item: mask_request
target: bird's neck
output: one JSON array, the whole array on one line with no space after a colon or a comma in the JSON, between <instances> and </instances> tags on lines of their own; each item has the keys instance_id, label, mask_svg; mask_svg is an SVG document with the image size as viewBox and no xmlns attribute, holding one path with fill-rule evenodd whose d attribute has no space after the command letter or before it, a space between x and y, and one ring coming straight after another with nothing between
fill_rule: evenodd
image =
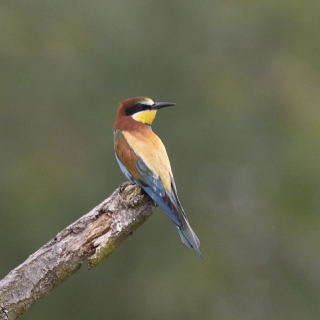
<instances>
[{"instance_id":1,"label":"bird's neck","mask_svg":"<svg viewBox=\"0 0 320 320\"><path fill-rule=\"evenodd\" d=\"M114 128L116 130L130 130L128 131L135 130L143 130L143 132L146 128L148 130L151 129L152 131L151 124L145 123L138 121L134 120L133 117L129 116L124 116L122 117L118 117L115 123Z\"/></svg>"}]
</instances>

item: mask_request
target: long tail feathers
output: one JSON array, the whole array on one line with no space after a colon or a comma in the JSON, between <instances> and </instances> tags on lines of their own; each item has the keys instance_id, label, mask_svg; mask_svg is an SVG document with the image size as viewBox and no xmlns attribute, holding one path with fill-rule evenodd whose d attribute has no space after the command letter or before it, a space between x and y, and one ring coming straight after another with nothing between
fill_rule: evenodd
<instances>
[{"instance_id":1,"label":"long tail feathers","mask_svg":"<svg viewBox=\"0 0 320 320\"><path fill-rule=\"evenodd\" d=\"M202 261L206 261L205 260L202 255L199 248L200 244L200 242L198 238L192 229L187 221L186 220L186 224L181 227L176 226L177 229L181 238L182 242L186 245L191 248L194 248Z\"/></svg>"}]
</instances>

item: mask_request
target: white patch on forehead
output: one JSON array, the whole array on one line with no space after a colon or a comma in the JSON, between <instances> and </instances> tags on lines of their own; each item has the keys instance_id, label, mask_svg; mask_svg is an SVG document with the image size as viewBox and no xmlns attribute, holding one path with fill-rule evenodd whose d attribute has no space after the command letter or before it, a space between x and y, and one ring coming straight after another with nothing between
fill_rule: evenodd
<instances>
[{"instance_id":1,"label":"white patch on forehead","mask_svg":"<svg viewBox=\"0 0 320 320\"><path fill-rule=\"evenodd\" d=\"M147 99L140 102L141 104L152 105L154 104L153 100L152 100L148 98Z\"/></svg>"}]
</instances>

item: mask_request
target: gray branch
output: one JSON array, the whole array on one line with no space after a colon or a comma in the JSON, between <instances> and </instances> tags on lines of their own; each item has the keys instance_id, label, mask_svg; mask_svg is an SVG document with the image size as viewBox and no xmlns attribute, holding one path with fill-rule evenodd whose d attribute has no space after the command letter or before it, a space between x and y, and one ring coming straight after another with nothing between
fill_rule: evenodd
<instances>
[{"instance_id":1,"label":"gray branch","mask_svg":"<svg viewBox=\"0 0 320 320\"><path fill-rule=\"evenodd\" d=\"M154 208L154 203L149 197L141 193L141 188L127 182L120 186L110 197L62 231L54 238L29 257L26 261L9 273L5 278L0 281L0 319L11 320L15 319L30 307L34 303L59 285L68 277L77 271L85 260L89 261L89 270L96 266L104 259L111 254L116 247L129 235L133 233L152 213Z\"/></svg>"}]
</instances>

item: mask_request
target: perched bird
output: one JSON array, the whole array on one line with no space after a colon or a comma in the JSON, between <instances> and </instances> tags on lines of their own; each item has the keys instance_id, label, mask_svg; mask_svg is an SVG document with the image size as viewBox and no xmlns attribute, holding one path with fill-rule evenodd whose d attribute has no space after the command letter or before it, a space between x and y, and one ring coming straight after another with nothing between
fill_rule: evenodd
<instances>
[{"instance_id":1,"label":"perched bird","mask_svg":"<svg viewBox=\"0 0 320 320\"><path fill-rule=\"evenodd\" d=\"M188 220L179 200L168 156L165 147L159 137L152 131L151 126L158 110L162 108L175 105L174 103L168 102L158 102L154 103L151 99L144 97L136 97L120 102L114 127L114 138L115 154L121 170L126 177L131 181L141 186L142 188L172 220L176 227L183 242L189 247L195 249L201 259L204 260L199 249L200 244L199 240L189 224Z\"/></svg>"}]
</instances>

